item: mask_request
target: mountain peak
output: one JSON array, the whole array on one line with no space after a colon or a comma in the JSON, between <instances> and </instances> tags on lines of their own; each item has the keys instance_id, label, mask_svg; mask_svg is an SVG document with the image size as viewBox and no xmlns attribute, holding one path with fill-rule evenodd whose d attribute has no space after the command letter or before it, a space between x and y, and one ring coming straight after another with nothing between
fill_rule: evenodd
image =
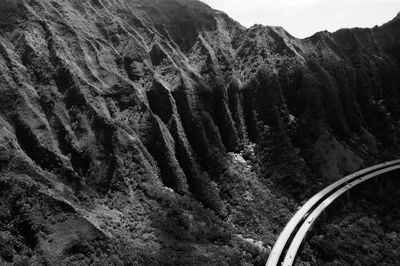
<instances>
[{"instance_id":1,"label":"mountain peak","mask_svg":"<svg viewBox=\"0 0 400 266\"><path fill-rule=\"evenodd\" d=\"M396 13L398 14L388 23L392 22L395 22L400 20L400 12Z\"/></svg>"},{"instance_id":2,"label":"mountain peak","mask_svg":"<svg viewBox=\"0 0 400 266\"><path fill-rule=\"evenodd\" d=\"M400 18L400 12L397 12L399 13L395 16L394 20L399 20Z\"/></svg>"}]
</instances>

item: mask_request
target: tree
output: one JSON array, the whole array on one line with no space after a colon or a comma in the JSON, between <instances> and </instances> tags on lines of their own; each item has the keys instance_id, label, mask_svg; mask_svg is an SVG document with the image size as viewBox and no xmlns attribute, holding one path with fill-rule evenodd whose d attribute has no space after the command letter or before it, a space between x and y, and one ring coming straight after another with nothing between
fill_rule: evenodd
<instances>
[{"instance_id":1,"label":"tree","mask_svg":"<svg viewBox=\"0 0 400 266\"><path fill-rule=\"evenodd\" d=\"M23 3L23 0L0 0L0 21L3 21L9 18L14 15L21 7Z\"/></svg>"}]
</instances>

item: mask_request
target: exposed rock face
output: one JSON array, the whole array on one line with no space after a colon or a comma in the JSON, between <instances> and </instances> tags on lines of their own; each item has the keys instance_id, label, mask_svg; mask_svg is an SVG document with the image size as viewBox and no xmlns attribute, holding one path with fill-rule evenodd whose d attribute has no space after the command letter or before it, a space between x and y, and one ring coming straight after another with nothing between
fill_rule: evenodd
<instances>
[{"instance_id":1,"label":"exposed rock face","mask_svg":"<svg viewBox=\"0 0 400 266\"><path fill-rule=\"evenodd\" d=\"M382 26L371 29L347 29L332 33L322 32L303 40L295 39L281 28L256 25L247 30L223 13L195 0L90 0L1 1L0 48L0 211L0 235L1 263L26 262L34 264L102 263L107 264L226 264L264 262L266 254L242 248L233 233L247 234L269 246L294 207L293 201L302 199L323 183L374 161L391 158L397 154L400 113L400 21L396 19ZM227 153L247 150L256 142L256 153L248 153L253 169L231 160ZM279 201L280 193L291 199Z\"/></svg>"}]
</instances>

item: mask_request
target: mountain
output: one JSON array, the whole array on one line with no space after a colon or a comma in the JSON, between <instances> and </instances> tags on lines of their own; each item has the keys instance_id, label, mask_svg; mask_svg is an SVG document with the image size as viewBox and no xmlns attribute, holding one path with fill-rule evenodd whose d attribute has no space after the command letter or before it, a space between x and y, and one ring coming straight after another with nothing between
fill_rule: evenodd
<instances>
[{"instance_id":1,"label":"mountain","mask_svg":"<svg viewBox=\"0 0 400 266\"><path fill-rule=\"evenodd\" d=\"M223 13L195 0L45 0L1 1L0 19L0 264L25 263L31 265L136 265L179 265L264 264L270 247L298 204L324 185L369 164L398 157L400 108L400 21L396 19L373 29L344 29L333 33L320 32L306 39L296 39L282 28L257 25L247 29Z\"/></svg>"}]
</instances>

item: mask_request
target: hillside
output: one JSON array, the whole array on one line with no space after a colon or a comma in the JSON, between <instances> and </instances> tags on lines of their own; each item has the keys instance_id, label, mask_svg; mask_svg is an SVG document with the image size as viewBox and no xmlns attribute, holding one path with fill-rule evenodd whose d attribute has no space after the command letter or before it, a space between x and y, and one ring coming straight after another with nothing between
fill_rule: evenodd
<instances>
[{"instance_id":1,"label":"hillside","mask_svg":"<svg viewBox=\"0 0 400 266\"><path fill-rule=\"evenodd\" d=\"M346 174L379 161L397 158L399 153L400 88L400 19L372 29L343 29L334 33L320 32L307 39L296 39L282 28L257 25L247 29L223 13L195 0L31 0L3 1L0 7L0 264L59 265L136 265L251 265L264 263L277 236L299 204L320 188Z\"/></svg>"}]
</instances>

